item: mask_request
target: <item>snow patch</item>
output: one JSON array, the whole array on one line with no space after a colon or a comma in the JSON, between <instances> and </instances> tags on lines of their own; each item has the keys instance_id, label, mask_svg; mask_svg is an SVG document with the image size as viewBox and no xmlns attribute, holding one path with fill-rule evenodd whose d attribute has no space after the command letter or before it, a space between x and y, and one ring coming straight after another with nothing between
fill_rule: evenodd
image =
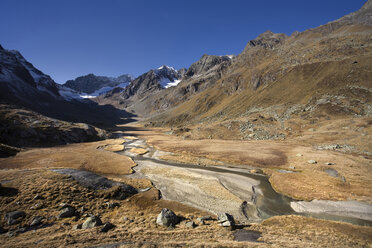
<instances>
[{"instance_id":1,"label":"snow patch","mask_svg":"<svg viewBox=\"0 0 372 248\"><path fill-rule=\"evenodd\" d=\"M172 86L177 86L182 80L173 80L175 81L168 83L165 87L165 88L174 87Z\"/></svg>"},{"instance_id":2,"label":"snow patch","mask_svg":"<svg viewBox=\"0 0 372 248\"><path fill-rule=\"evenodd\" d=\"M74 100L81 100L82 98L77 92L71 89L66 87L60 86L59 89L59 93L64 99L69 101Z\"/></svg>"},{"instance_id":3,"label":"snow patch","mask_svg":"<svg viewBox=\"0 0 372 248\"><path fill-rule=\"evenodd\" d=\"M123 89L129 85L129 82L125 82L113 87L106 86L99 89L90 94L86 94L86 93L80 95L81 98L94 98L101 95L106 93L114 89L115 88L123 88Z\"/></svg>"}]
</instances>

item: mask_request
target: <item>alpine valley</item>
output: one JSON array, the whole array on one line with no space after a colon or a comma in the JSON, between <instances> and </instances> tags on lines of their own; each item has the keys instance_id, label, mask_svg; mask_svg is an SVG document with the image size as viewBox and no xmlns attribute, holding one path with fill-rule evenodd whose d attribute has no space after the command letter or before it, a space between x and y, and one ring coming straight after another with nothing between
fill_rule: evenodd
<instances>
[{"instance_id":1,"label":"alpine valley","mask_svg":"<svg viewBox=\"0 0 372 248\"><path fill-rule=\"evenodd\" d=\"M239 55L203 55L187 68L176 69L165 64L135 77L125 71L119 76L98 76L92 73L59 84L28 62L20 52L0 47L0 215L0 247L282 247L372 247L372 0L368 0L359 10L321 26L288 35L266 31L247 44Z\"/></svg>"}]
</instances>

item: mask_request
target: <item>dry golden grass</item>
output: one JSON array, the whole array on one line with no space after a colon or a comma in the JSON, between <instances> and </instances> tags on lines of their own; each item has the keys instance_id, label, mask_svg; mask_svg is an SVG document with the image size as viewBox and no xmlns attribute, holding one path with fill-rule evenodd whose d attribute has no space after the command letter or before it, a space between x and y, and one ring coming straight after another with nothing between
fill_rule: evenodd
<instances>
[{"instance_id":1,"label":"dry golden grass","mask_svg":"<svg viewBox=\"0 0 372 248\"><path fill-rule=\"evenodd\" d=\"M357 226L346 223L335 222L298 216L278 216L267 219L262 224L254 225L249 229L260 231L262 232L263 236L261 240L272 245L274 247L346 247L371 247L372 243L372 227L367 227Z\"/></svg>"},{"instance_id":2,"label":"dry golden grass","mask_svg":"<svg viewBox=\"0 0 372 248\"><path fill-rule=\"evenodd\" d=\"M114 146L122 143L122 139L116 140L112 139L103 141L86 143L73 144L49 148L33 149L26 150L19 153L14 157L0 159L0 169L25 168L49 168L60 167L81 169L90 171L101 174L114 174L123 175L132 173L132 168L135 164L132 159L103 149L96 149L100 147Z\"/></svg>"},{"instance_id":3,"label":"dry golden grass","mask_svg":"<svg viewBox=\"0 0 372 248\"><path fill-rule=\"evenodd\" d=\"M30 222L34 216L42 216L46 218L43 222L51 226L27 232L11 237L0 235L0 247L90 247L95 245L123 243L123 247L141 247L145 246L172 247L178 246L195 247L370 247L372 240L372 228L342 223L295 216L280 216L271 218L260 224L256 224L243 229L262 231L261 243L243 242L233 241L233 233L217 225L216 221L207 221L206 225L201 225L192 230L181 224L177 225L175 229L168 229L155 224L156 217L160 210L165 207L173 210L179 215L197 222L196 218L202 216L210 214L176 202L159 200L159 192L155 189L132 196L128 200L120 201L111 200L100 197L100 192L95 192L87 189L65 176L57 174L45 169L46 168L26 170L0 170L0 181L7 180L6 187L19 189L17 196L0 196L0 214L4 215L7 211L22 210L26 211L26 217L21 224L11 227L15 229L19 226ZM85 213L99 215L103 222L109 221L117 227L107 233L100 233L98 228L83 230L72 230L72 226L85 220L85 216L76 222L71 218L59 220L55 218L59 211L59 203L68 203L79 209L82 205L87 209ZM119 203L120 207L112 209L104 207L106 201ZM29 208L37 203L42 203L43 207L34 211ZM37 193L42 199L32 200ZM5 227L3 218L0 218L0 225ZM61 225L67 222L71 225Z\"/></svg>"}]
</instances>

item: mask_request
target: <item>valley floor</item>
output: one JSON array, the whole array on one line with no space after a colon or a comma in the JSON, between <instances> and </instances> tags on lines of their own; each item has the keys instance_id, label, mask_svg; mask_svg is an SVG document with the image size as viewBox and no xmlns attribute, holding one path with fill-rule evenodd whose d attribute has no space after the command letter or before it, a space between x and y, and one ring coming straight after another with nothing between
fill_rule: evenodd
<instances>
[{"instance_id":1,"label":"valley floor","mask_svg":"<svg viewBox=\"0 0 372 248\"><path fill-rule=\"evenodd\" d=\"M73 144L58 147L30 149L21 152L11 158L0 158L0 213L3 217L8 211L25 210L26 216L19 224L8 226L3 218L0 219L0 226L11 231L0 235L0 247L90 247L98 245L115 244L110 247L174 247L178 246L195 247L325 247L372 247L372 227L292 215L275 216L258 223L247 223L240 225L238 231L231 231L218 225L212 213L175 201L161 199L159 191L151 181L151 177L136 177L134 171L140 170L131 158L119 153L125 150L127 141L138 138L146 140L147 144L128 151L134 154L142 154L148 152L148 144L161 151L158 155L159 159L203 166L229 166L256 174L264 173L270 176L270 182L275 190L290 197L301 200L321 199L326 200L353 200L372 204L371 160L369 156L341 152L334 149L318 149L315 143L309 144L309 140L317 141L326 139L329 134L325 131L309 131L300 136L282 141L251 141L206 139L194 140L167 134L170 129L146 128L138 124L129 124L118 128L116 132L120 138L96 142ZM68 168L91 171L115 181L119 181L144 190L124 200L117 200L109 197L106 190L95 190L84 187L66 175L60 175L50 170L54 168ZM169 208L187 220L192 220L199 225L195 228L188 228L183 221L172 230L155 224L156 217L162 208ZM104 234L98 229L74 230L73 225L82 223L88 214L99 215L103 222L109 221L117 227ZM80 218L57 219L61 202L69 204L82 211ZM233 236L240 232L247 236L260 233L258 240L245 238L251 241L236 241ZM43 225L37 228L28 228L29 223L36 216L44 216ZM210 214L214 220L209 220L202 224L196 218ZM116 207L110 208L108 203L119 203ZM169 173L169 179L176 176ZM312 159L317 163L308 163ZM230 192L232 198L237 196ZM367 144L365 149L370 151ZM204 188L208 191L207 184Z\"/></svg>"}]
</instances>

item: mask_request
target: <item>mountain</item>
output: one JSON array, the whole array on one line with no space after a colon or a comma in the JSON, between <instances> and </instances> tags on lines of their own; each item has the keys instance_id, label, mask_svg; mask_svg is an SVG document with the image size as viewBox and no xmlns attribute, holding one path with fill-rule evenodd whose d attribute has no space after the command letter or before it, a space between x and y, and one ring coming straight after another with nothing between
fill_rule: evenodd
<instances>
[{"instance_id":1,"label":"mountain","mask_svg":"<svg viewBox=\"0 0 372 248\"><path fill-rule=\"evenodd\" d=\"M101 104L110 104L119 108L127 108L132 109L136 107L131 105L133 104L138 105L138 107L142 108L142 105L138 104L140 100L149 98L150 96L166 89L172 88L180 83L185 73L186 69L181 69L178 71L171 67L164 65L156 69L153 69L141 75L135 79L124 89L116 88L98 97L93 100ZM143 113L144 110L139 112Z\"/></svg>"},{"instance_id":2,"label":"mountain","mask_svg":"<svg viewBox=\"0 0 372 248\"><path fill-rule=\"evenodd\" d=\"M99 104L110 104L114 106L136 114L136 115L145 116L152 115L167 110L188 99L193 95L210 87L215 81L219 79L224 71L232 62L236 57L232 55L228 56L222 56L208 55L204 54L199 60L194 63L187 69L183 68L177 71L173 68L168 66L162 66L155 70L151 70L135 79L124 91L116 89L95 99Z\"/></svg>"},{"instance_id":3,"label":"mountain","mask_svg":"<svg viewBox=\"0 0 372 248\"><path fill-rule=\"evenodd\" d=\"M372 116L372 99L371 78L372 44L370 40L372 32L372 4L369 0L361 9L330 23L302 32L295 32L289 36L283 34L266 31L253 40L249 41L241 54L214 66L205 66L207 61L214 61L203 57L189 68L180 84L167 92L160 92L151 97L151 105L147 104L145 115L149 115L152 125L161 126L195 126L199 134L195 130L195 137L199 137L242 138L249 139L253 137L260 139L285 137L293 127L287 123L294 119L313 123L347 117L365 117ZM252 119L262 123L257 128L243 128L246 126L253 126ZM135 104L145 104L143 100Z\"/></svg>"},{"instance_id":4,"label":"mountain","mask_svg":"<svg viewBox=\"0 0 372 248\"><path fill-rule=\"evenodd\" d=\"M100 106L96 103L82 98L74 91L64 86L56 84L49 76L44 74L30 63L17 51L11 50L7 50L0 46L0 118L1 122L0 127L0 143L12 145L42 145L63 144L67 142L72 142L96 140L105 137L105 132L91 125L81 124L82 122L104 127L110 126L114 123L122 122L121 118L126 118L130 116L127 112L121 111L110 106Z\"/></svg>"},{"instance_id":5,"label":"mountain","mask_svg":"<svg viewBox=\"0 0 372 248\"><path fill-rule=\"evenodd\" d=\"M63 85L76 91L80 93L83 97L87 98L97 96L105 93L111 90L116 87L120 87L125 88L133 79L132 75L126 74L122 75L118 77L97 76L93 74L89 74L84 76L78 77L73 80L69 80Z\"/></svg>"}]
</instances>

